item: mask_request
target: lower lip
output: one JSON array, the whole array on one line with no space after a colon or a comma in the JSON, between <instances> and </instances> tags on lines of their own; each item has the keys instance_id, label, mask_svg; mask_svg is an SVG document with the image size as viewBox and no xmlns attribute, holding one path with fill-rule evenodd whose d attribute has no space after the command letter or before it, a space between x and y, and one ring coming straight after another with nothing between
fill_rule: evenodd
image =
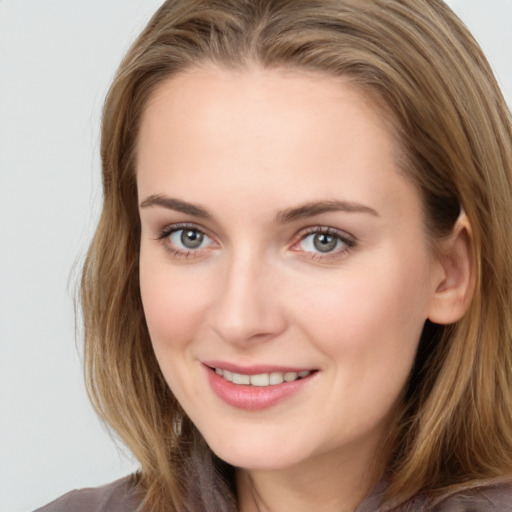
<instances>
[{"instance_id":1,"label":"lower lip","mask_svg":"<svg viewBox=\"0 0 512 512\"><path fill-rule=\"evenodd\" d=\"M275 385L262 387L246 385L235 384L226 380L208 367L205 367L210 385L214 393L222 400L229 405L241 409L252 411L262 410L276 405L297 393L310 382L313 374L303 378L290 382L285 382Z\"/></svg>"}]
</instances>

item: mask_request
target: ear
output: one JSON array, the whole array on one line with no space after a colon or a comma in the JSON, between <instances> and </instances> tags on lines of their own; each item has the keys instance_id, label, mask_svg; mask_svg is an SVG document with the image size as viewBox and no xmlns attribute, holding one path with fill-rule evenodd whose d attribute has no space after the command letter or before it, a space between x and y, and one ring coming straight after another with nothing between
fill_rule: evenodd
<instances>
[{"instance_id":1,"label":"ear","mask_svg":"<svg viewBox=\"0 0 512 512\"><path fill-rule=\"evenodd\" d=\"M435 291L429 305L428 318L431 322L439 324L450 324L459 320L464 314L468 308L473 294L475 277L474 263L472 259L473 236L470 224L464 212L461 212L451 234L447 239L441 241L436 263L439 268Z\"/></svg>"}]
</instances>

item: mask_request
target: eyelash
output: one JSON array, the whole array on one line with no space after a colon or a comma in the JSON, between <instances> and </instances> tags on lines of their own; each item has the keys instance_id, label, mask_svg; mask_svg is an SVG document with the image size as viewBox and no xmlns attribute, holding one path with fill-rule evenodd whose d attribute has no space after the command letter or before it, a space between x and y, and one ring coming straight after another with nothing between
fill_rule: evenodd
<instances>
[{"instance_id":1,"label":"eyelash","mask_svg":"<svg viewBox=\"0 0 512 512\"><path fill-rule=\"evenodd\" d=\"M292 244L291 250L299 252L299 247L309 236L321 234L334 237L337 241L342 243L344 247L323 253L320 251L316 252L312 251L303 251L307 258L318 260L323 260L335 258L343 256L355 247L356 241L354 237L342 231L330 227L322 226L315 226L301 231L298 236L300 238ZM213 241L208 235L204 229L194 224L186 223L180 223L167 226L158 235L157 240L162 241L167 251L176 259L180 258L199 257L204 248L184 250L173 247L170 242L169 237L175 233L180 231L187 230L193 231L201 234Z\"/></svg>"},{"instance_id":2,"label":"eyelash","mask_svg":"<svg viewBox=\"0 0 512 512\"><path fill-rule=\"evenodd\" d=\"M315 260L324 260L342 257L355 247L356 241L354 237L345 232L330 227L322 226L317 226L308 228L300 233L300 239L292 245L292 250L299 251L298 246L313 235L326 235L334 237L339 242L343 243L343 247L327 252L323 253L320 251L316 252L312 251L304 251L304 254L308 257Z\"/></svg>"},{"instance_id":3,"label":"eyelash","mask_svg":"<svg viewBox=\"0 0 512 512\"><path fill-rule=\"evenodd\" d=\"M186 223L180 223L167 226L162 230L156 240L162 241L166 249L171 255L173 257L177 259L182 258L186 258L199 256L199 254L195 255L202 249L200 248L193 250L191 249L187 250L177 249L171 245L169 238L174 233L185 230L194 231L207 237L212 240L206 233L204 229L194 224Z\"/></svg>"}]
</instances>

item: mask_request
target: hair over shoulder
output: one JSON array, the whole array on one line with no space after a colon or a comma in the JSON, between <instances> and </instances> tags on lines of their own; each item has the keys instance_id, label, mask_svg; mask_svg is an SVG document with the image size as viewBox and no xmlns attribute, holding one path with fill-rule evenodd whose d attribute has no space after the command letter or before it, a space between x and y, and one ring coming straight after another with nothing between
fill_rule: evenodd
<instances>
[{"instance_id":1,"label":"hair over shoulder","mask_svg":"<svg viewBox=\"0 0 512 512\"><path fill-rule=\"evenodd\" d=\"M401 171L416 184L424 200L425 222L433 243L449 233L463 210L472 229L472 261L475 277L473 299L465 316L456 324L443 326L427 323L395 426L387 441L390 452L388 500L401 504L422 491L438 495L512 474L512 227L512 123L510 113L482 51L461 21L441 0L168 0L162 5L124 57L104 105L101 146L103 181L103 209L85 264L81 284L81 300L85 329L85 364L89 395L99 415L128 446L141 464L141 481L149 510L236 510L233 469L214 456L177 402L163 378L154 355L144 317L139 288L138 261L140 231L136 185L137 139L141 117L149 98L162 81L181 72L208 64L237 70L255 64L267 68L303 69L343 78L376 100L389 117L402 152Z\"/></svg>"}]
</instances>

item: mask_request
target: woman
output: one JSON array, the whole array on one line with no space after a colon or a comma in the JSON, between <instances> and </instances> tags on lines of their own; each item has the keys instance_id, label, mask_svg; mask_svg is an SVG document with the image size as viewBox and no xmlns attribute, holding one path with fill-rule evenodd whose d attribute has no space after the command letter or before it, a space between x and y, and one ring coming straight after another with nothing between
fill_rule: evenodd
<instances>
[{"instance_id":1,"label":"woman","mask_svg":"<svg viewBox=\"0 0 512 512\"><path fill-rule=\"evenodd\" d=\"M511 236L512 125L510 115L483 54L460 21L441 1L403 0L225 0L166 1L123 60L105 103L102 138L104 201L102 215L84 267L82 283L86 365L90 395L99 414L127 444L141 464L141 473L106 487L69 494L41 510L186 510L334 510L338 511L433 510L512 510L511 324L511 256L506 242Z\"/></svg>"}]
</instances>

